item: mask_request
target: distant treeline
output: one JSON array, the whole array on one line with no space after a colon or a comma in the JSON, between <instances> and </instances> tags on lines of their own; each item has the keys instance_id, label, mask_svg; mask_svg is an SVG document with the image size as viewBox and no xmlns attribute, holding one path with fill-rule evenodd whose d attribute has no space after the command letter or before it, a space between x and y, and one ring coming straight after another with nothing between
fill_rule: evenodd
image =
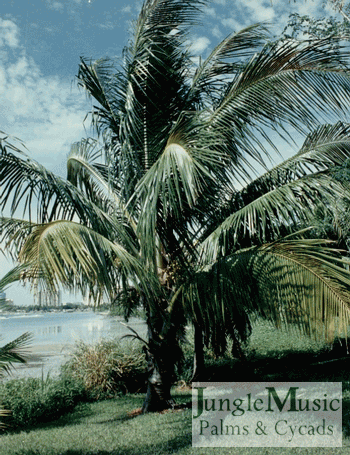
<instances>
[{"instance_id":1,"label":"distant treeline","mask_svg":"<svg viewBox=\"0 0 350 455\"><path fill-rule=\"evenodd\" d=\"M58 307L58 306L51 305L53 306L44 306L36 305L20 306L12 305L8 308L5 308L9 311L23 311L27 312L38 311L61 310L78 309L86 308L86 306L82 303L67 303Z\"/></svg>"},{"instance_id":2,"label":"distant treeline","mask_svg":"<svg viewBox=\"0 0 350 455\"><path fill-rule=\"evenodd\" d=\"M111 307L109 303L104 303L97 307L87 306L80 302L72 303L68 302L60 306L52 305L42 306L44 305L35 305L21 306L10 304L6 305L5 311L14 312L20 311L21 312L25 311L26 312L40 311L65 310L81 310L89 308L98 310L99 311L109 311Z\"/></svg>"}]
</instances>

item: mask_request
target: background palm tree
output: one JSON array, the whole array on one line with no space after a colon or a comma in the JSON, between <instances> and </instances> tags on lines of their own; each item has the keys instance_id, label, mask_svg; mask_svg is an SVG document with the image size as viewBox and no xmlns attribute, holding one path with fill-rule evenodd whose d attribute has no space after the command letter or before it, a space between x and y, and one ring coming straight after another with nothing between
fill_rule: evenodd
<instances>
[{"instance_id":1,"label":"background palm tree","mask_svg":"<svg viewBox=\"0 0 350 455\"><path fill-rule=\"evenodd\" d=\"M336 36L307 43L291 41L265 44L268 35L264 27L255 25L227 37L205 59L197 64L188 45L190 27L197 22L199 10L207 2L196 0L146 0L134 28L133 38L120 60L81 61L77 80L93 100L92 122L99 139L85 139L74 145L68 158L68 180L53 174L31 159L12 141L4 138L0 146L0 207L10 210L11 216L1 218L2 239L9 253L21 264L21 268L9 273L6 279L28 281L35 287L78 289L99 301L105 295L125 306L129 312L140 305L146 309L148 333L145 349L149 365L148 389L143 411L158 410L173 404L169 389L174 379L174 364L182 357L179 345L187 320L195 324L198 353L204 339L219 354L225 351L227 336L233 339L236 351L249 333L253 316L259 314L280 325L295 326L307 333L332 339L334 333L347 329L350 305L349 278L341 254L324 240L306 239L300 227L314 218L312 212L316 205L329 210L348 189L345 183L333 179L330 169L350 157L349 125L342 123L320 125L320 121L330 121L330 114L342 115L348 107L350 82L346 56L339 44L337 53L333 52ZM299 152L275 167L269 168L269 150L278 151L271 138L291 138L294 131L308 135ZM13 218L19 207L28 215L26 219Z\"/></svg>"}]
</instances>

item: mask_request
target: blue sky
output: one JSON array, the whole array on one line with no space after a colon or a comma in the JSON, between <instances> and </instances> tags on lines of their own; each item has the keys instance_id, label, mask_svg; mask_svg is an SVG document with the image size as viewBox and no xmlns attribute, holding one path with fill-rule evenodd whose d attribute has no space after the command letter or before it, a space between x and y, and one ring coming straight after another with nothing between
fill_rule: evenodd
<instances>
[{"instance_id":1,"label":"blue sky","mask_svg":"<svg viewBox=\"0 0 350 455\"><path fill-rule=\"evenodd\" d=\"M54 172L65 175L65 160L72 143L88 135L88 123L84 124L84 118L90 107L90 103L83 92L77 88L75 82L80 56L94 59L107 56L118 57L127 42L131 25L141 7L141 1L106 0L8 0L0 6L0 130L17 137L24 141L32 157ZM315 17L321 17L327 14L322 5L322 0L297 0L289 2L285 0L214 0L204 10L203 27L195 29L192 38L192 49L199 55L204 55L220 40L234 31L256 22L267 21L272 24L272 30L277 34L283 29L290 13L309 14ZM16 304L32 304L33 299L28 290L15 285L7 291L8 298L13 298ZM9 269L9 263L0 256L0 277Z\"/></svg>"}]
</instances>

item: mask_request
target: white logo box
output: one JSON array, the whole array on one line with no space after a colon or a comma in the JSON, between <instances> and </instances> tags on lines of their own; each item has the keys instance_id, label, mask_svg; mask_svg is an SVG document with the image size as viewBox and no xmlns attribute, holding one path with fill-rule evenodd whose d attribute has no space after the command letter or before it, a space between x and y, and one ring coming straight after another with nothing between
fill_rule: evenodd
<instances>
[{"instance_id":1,"label":"white logo box","mask_svg":"<svg viewBox=\"0 0 350 455\"><path fill-rule=\"evenodd\" d=\"M237 383L196 382L192 384L192 447L342 447L342 382L263 382Z\"/></svg>"}]
</instances>

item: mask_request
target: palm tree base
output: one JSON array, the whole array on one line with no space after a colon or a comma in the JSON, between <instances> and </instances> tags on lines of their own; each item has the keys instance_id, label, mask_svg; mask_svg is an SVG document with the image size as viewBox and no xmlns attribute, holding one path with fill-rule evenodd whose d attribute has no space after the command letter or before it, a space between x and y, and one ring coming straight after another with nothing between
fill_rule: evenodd
<instances>
[{"instance_id":1,"label":"palm tree base","mask_svg":"<svg viewBox=\"0 0 350 455\"><path fill-rule=\"evenodd\" d=\"M166 409L170 409L174 408L175 404L175 400L171 396L171 383L168 381L164 381L163 379L156 369L151 376L148 381L146 396L142 408L142 413L154 412L158 412L162 411Z\"/></svg>"}]
</instances>

